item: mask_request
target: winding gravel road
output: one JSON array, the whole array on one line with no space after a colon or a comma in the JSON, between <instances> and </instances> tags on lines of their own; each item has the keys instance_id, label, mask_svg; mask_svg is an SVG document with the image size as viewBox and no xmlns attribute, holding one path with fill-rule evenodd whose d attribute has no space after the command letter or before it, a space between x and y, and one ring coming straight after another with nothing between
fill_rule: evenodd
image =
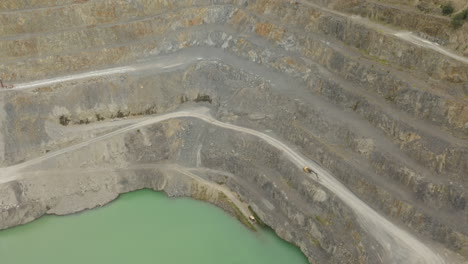
<instances>
[{"instance_id":1,"label":"winding gravel road","mask_svg":"<svg viewBox=\"0 0 468 264\"><path fill-rule=\"evenodd\" d=\"M383 257L383 263L434 264L441 264L446 263L441 257L409 233L398 227L379 214L362 201L324 169L317 164L298 153L281 141L261 132L255 130L221 122L210 116L208 108L200 107L199 108L187 109L162 115L134 119L130 125L118 129L114 131L91 139L44 155L16 165L0 168L0 184L11 181L23 176L22 170L63 154L83 148L97 142L143 127L151 125L167 120L177 118L196 118L216 126L256 137L273 146L284 153L297 167L301 171L304 166L308 166L318 173L319 179L310 174L311 179L324 186L338 197L354 211L363 229L373 236L386 249L388 254ZM188 58L184 56L172 56L156 61L144 61L134 65L100 70L41 80L17 85L13 89L5 90L0 90L2 92L16 92L64 82L146 70L161 70L178 68L200 60L209 59L195 56ZM398 37L407 38L406 34ZM115 122L115 126L122 124Z\"/></svg>"},{"instance_id":2,"label":"winding gravel road","mask_svg":"<svg viewBox=\"0 0 468 264\"><path fill-rule=\"evenodd\" d=\"M126 66L110 68L105 69L74 74L30 82L15 84L13 88L7 89L0 89L0 92L6 92L26 90L65 82L74 81L99 77L136 72L147 70L158 72L183 66L189 65L204 58L193 56L185 56L182 54L179 56L161 56L156 62L152 61L145 61L135 64Z\"/></svg>"},{"instance_id":3,"label":"winding gravel road","mask_svg":"<svg viewBox=\"0 0 468 264\"><path fill-rule=\"evenodd\" d=\"M13 166L2 168L0 171L0 183L13 180L21 175L22 170L57 156L83 148L96 142L140 128L155 124L167 120L177 118L196 118L219 127L243 133L257 137L281 151L301 170L303 166L308 166L314 169L319 175L319 180L312 176L310 176L313 180L324 186L336 195L354 211L363 229L367 230L389 253L384 258L385 263L438 264L445 263L443 259L414 237L389 221L375 211L362 201L324 169L314 162L304 157L296 152L281 141L261 132L251 129L221 122L215 119L209 115L209 109L204 107L200 107L151 117L143 118L138 122L128 126L78 144L67 147L57 151L51 152L45 155Z\"/></svg>"},{"instance_id":4,"label":"winding gravel road","mask_svg":"<svg viewBox=\"0 0 468 264\"><path fill-rule=\"evenodd\" d=\"M413 33L408 31L398 31L391 28L383 24L374 22L366 18L356 15L351 15L334 10L326 8L322 6L309 2L306 0L296 0L303 4L311 6L316 9L342 17L345 17L354 21L362 24L367 27L375 29L377 32L381 32L384 34L393 36L397 38L422 47L427 48L461 62L468 64L468 58L459 55L454 52L435 43L417 36Z\"/></svg>"}]
</instances>

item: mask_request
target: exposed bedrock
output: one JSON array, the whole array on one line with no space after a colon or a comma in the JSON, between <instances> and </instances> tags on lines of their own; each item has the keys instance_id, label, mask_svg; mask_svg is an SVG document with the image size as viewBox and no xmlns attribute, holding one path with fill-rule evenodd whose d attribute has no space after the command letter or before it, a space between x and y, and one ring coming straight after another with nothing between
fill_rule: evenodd
<instances>
[{"instance_id":1,"label":"exposed bedrock","mask_svg":"<svg viewBox=\"0 0 468 264\"><path fill-rule=\"evenodd\" d=\"M125 1L96 0L82 1L50 0L46 1L4 1L0 6L0 77L8 89L0 89L0 229L29 222L45 214L68 214L106 204L122 193L143 188L165 191L169 196L188 196L216 204L244 222L248 205L283 238L300 247L311 263L466 263L468 256L468 109L467 96L468 66L466 57L436 44L420 45L420 39L373 21L355 17L349 13L367 15L365 7L379 5L370 1L358 1L352 6L339 6L337 1L224 0L162 1L137 0ZM301 170L309 162L320 172L318 178ZM456 44L447 40L449 48Z\"/></svg>"}]
</instances>

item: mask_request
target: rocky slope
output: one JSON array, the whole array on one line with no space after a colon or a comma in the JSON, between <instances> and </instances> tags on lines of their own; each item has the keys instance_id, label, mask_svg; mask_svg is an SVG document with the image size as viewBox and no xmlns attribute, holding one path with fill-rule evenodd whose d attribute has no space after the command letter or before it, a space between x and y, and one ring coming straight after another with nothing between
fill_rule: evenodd
<instances>
[{"instance_id":1,"label":"rocky slope","mask_svg":"<svg viewBox=\"0 0 468 264\"><path fill-rule=\"evenodd\" d=\"M418 13L422 18L416 23L392 2L351 1L344 5L341 1L227 0L183 0L179 1L107 0L74 1L70 0L5 1L0 4L0 77L7 88L0 90L0 228L6 228L31 221L44 214L67 214L105 204L124 192L144 188L163 190L171 196L189 196L217 204L244 221L247 204L283 238L299 246L311 263L465 263L468 259L468 207L467 203L468 171L468 58L463 56L465 40L456 36L466 31L466 25L457 31L443 30L431 13ZM239 130L219 126L192 116L175 116L155 123L151 119L182 111L197 112L201 109L214 120L261 132L278 140L274 142ZM310 161L319 172L318 178L303 172L301 167ZM401 24L403 30L381 23ZM342 184L353 193L338 188ZM290 151L277 145L286 144Z\"/></svg>"}]
</instances>

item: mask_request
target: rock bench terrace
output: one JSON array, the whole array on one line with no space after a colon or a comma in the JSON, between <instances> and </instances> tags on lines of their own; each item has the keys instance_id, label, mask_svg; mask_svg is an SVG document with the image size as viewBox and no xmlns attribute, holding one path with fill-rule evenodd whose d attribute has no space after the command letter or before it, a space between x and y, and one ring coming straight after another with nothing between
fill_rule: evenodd
<instances>
[{"instance_id":1,"label":"rock bench terrace","mask_svg":"<svg viewBox=\"0 0 468 264\"><path fill-rule=\"evenodd\" d=\"M123 193L144 188L163 191L170 196L186 196L213 203L249 225L245 212L251 210L282 238L299 247L311 263L468 263L468 22L457 29L452 28L449 17L441 16L438 0L420 0L415 4L397 0L297 0L2 0L0 7L0 230L32 221L45 214L69 214L104 205ZM456 13L464 9L463 1L453 1ZM319 175L304 173L304 166L308 166Z\"/></svg>"}]
</instances>

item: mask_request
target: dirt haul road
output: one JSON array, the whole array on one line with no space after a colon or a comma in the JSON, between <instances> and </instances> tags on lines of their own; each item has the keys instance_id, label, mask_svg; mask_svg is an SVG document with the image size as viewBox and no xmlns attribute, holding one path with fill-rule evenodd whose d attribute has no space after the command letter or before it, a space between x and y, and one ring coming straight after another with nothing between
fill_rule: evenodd
<instances>
[{"instance_id":1,"label":"dirt haul road","mask_svg":"<svg viewBox=\"0 0 468 264\"><path fill-rule=\"evenodd\" d=\"M227 129L254 136L262 140L281 151L285 154L288 159L296 165L300 171L305 165L314 169L318 174L319 178L318 183L324 186L337 196L354 211L362 228L368 231L387 251L388 255L383 257L384 263L409 263L420 264L424 263L433 264L440 264L445 263L442 258L421 242L410 234L395 225L376 212L356 196L337 180L328 172L316 163L304 157L293 150L284 143L270 136L255 130L221 122L215 119L208 114L209 108L201 107L146 118L142 118L139 122L78 144L67 147L57 151L51 152L45 155L13 166L2 168L0 175L0 183L13 180L21 176L21 171L29 167L40 163L44 161L63 154L80 149L102 140L140 128L155 124L167 120L177 118L196 118L216 126ZM317 178L311 175L312 180L317 181Z\"/></svg>"}]
</instances>

